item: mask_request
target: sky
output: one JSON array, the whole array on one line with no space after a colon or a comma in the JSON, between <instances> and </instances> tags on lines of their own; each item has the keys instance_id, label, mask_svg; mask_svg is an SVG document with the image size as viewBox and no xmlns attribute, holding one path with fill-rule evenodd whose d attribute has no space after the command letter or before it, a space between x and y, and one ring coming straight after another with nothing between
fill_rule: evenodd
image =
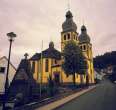
<instances>
[{"instance_id":1,"label":"sky","mask_svg":"<svg viewBox=\"0 0 116 110\"><path fill-rule=\"evenodd\" d=\"M24 54L27 52L29 55L30 58L33 54L41 51L42 39L43 41L43 49L44 49L48 48L49 42L52 41L54 42L55 46L59 51L60 49L60 43L62 28L62 24L65 20L65 15L68 10L68 0L0 0L0 56L8 56L8 52L9 44L8 39L6 35L8 32L12 32L12 31L17 34L17 36L13 43L12 48L11 62L16 66L19 64L21 59L24 58ZM116 23L116 0L69 0L70 4L70 9L73 14L73 18L78 27L77 32L80 33L81 25L85 24L87 28L89 36L90 36L92 45L93 45L93 56L100 55L106 52L112 51L116 51L116 33L115 29Z\"/></svg>"}]
</instances>

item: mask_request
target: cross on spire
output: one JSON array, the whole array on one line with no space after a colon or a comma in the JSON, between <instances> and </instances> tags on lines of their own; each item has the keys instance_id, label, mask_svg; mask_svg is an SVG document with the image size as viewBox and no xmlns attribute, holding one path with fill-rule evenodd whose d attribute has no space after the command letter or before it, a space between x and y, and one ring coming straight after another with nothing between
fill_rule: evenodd
<instances>
[{"instance_id":1,"label":"cross on spire","mask_svg":"<svg viewBox=\"0 0 116 110\"><path fill-rule=\"evenodd\" d=\"M85 25L85 22L83 18L83 25Z\"/></svg>"},{"instance_id":2,"label":"cross on spire","mask_svg":"<svg viewBox=\"0 0 116 110\"><path fill-rule=\"evenodd\" d=\"M68 0L68 10L70 10L70 0Z\"/></svg>"},{"instance_id":3,"label":"cross on spire","mask_svg":"<svg viewBox=\"0 0 116 110\"><path fill-rule=\"evenodd\" d=\"M29 53L25 53L24 55L26 60L27 59L29 55L27 54Z\"/></svg>"}]
</instances>

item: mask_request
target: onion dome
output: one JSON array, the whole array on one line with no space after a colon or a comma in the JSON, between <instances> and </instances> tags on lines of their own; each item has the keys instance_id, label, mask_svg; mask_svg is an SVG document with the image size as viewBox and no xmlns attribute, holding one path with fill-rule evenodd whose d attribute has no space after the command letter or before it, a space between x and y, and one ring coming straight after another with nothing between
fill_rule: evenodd
<instances>
[{"instance_id":1,"label":"onion dome","mask_svg":"<svg viewBox=\"0 0 116 110\"><path fill-rule=\"evenodd\" d=\"M66 14L66 19L64 23L62 25L63 32L71 31L75 31L76 33L77 27L77 26L73 20L73 16L71 12L72 11L68 11Z\"/></svg>"},{"instance_id":2,"label":"onion dome","mask_svg":"<svg viewBox=\"0 0 116 110\"><path fill-rule=\"evenodd\" d=\"M87 35L87 30L85 26L83 25L81 28L81 33L79 37L80 44L81 43L90 43L90 38L88 34Z\"/></svg>"}]
</instances>

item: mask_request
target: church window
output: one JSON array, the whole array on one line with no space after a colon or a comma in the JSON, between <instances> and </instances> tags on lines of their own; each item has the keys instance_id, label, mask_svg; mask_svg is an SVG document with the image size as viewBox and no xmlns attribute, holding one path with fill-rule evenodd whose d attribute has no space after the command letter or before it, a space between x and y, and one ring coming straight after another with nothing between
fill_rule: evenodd
<instances>
[{"instance_id":1,"label":"church window","mask_svg":"<svg viewBox=\"0 0 116 110\"><path fill-rule=\"evenodd\" d=\"M66 40L66 35L64 35L64 40Z\"/></svg>"},{"instance_id":2,"label":"church window","mask_svg":"<svg viewBox=\"0 0 116 110\"><path fill-rule=\"evenodd\" d=\"M49 61L50 60L46 59L45 64L45 72L48 72L49 70Z\"/></svg>"},{"instance_id":3,"label":"church window","mask_svg":"<svg viewBox=\"0 0 116 110\"><path fill-rule=\"evenodd\" d=\"M35 61L33 61L32 64L32 70L34 74L35 72Z\"/></svg>"},{"instance_id":4,"label":"church window","mask_svg":"<svg viewBox=\"0 0 116 110\"><path fill-rule=\"evenodd\" d=\"M81 51L82 50L82 46L80 46Z\"/></svg>"},{"instance_id":5,"label":"church window","mask_svg":"<svg viewBox=\"0 0 116 110\"><path fill-rule=\"evenodd\" d=\"M39 61L38 63L38 72L40 73L41 72L41 68L40 65L41 65Z\"/></svg>"},{"instance_id":6,"label":"church window","mask_svg":"<svg viewBox=\"0 0 116 110\"><path fill-rule=\"evenodd\" d=\"M57 64L57 60L55 60L55 64Z\"/></svg>"},{"instance_id":7,"label":"church window","mask_svg":"<svg viewBox=\"0 0 116 110\"><path fill-rule=\"evenodd\" d=\"M70 39L70 34L68 32L68 39Z\"/></svg>"},{"instance_id":8,"label":"church window","mask_svg":"<svg viewBox=\"0 0 116 110\"><path fill-rule=\"evenodd\" d=\"M86 50L86 45L84 45L83 48L83 50Z\"/></svg>"}]
</instances>

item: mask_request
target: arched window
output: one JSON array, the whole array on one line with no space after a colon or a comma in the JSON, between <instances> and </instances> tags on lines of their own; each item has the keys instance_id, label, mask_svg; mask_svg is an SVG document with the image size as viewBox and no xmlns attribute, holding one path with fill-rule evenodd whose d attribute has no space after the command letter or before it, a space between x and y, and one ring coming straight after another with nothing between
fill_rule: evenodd
<instances>
[{"instance_id":1,"label":"arched window","mask_svg":"<svg viewBox=\"0 0 116 110\"><path fill-rule=\"evenodd\" d=\"M75 34L74 36L74 40L76 40Z\"/></svg>"},{"instance_id":2,"label":"arched window","mask_svg":"<svg viewBox=\"0 0 116 110\"><path fill-rule=\"evenodd\" d=\"M83 48L83 50L86 50L86 45L84 45Z\"/></svg>"},{"instance_id":3,"label":"arched window","mask_svg":"<svg viewBox=\"0 0 116 110\"><path fill-rule=\"evenodd\" d=\"M80 46L81 51L82 50L82 46Z\"/></svg>"},{"instance_id":4,"label":"arched window","mask_svg":"<svg viewBox=\"0 0 116 110\"><path fill-rule=\"evenodd\" d=\"M49 60L47 58L45 61L45 72L48 72L49 70Z\"/></svg>"},{"instance_id":5,"label":"arched window","mask_svg":"<svg viewBox=\"0 0 116 110\"><path fill-rule=\"evenodd\" d=\"M68 41L70 38L70 34L68 32L67 37L68 35Z\"/></svg>"},{"instance_id":6,"label":"arched window","mask_svg":"<svg viewBox=\"0 0 116 110\"><path fill-rule=\"evenodd\" d=\"M32 72L35 73L35 61L33 61L32 64Z\"/></svg>"},{"instance_id":7,"label":"arched window","mask_svg":"<svg viewBox=\"0 0 116 110\"><path fill-rule=\"evenodd\" d=\"M64 40L66 40L66 35L64 35Z\"/></svg>"}]
</instances>

